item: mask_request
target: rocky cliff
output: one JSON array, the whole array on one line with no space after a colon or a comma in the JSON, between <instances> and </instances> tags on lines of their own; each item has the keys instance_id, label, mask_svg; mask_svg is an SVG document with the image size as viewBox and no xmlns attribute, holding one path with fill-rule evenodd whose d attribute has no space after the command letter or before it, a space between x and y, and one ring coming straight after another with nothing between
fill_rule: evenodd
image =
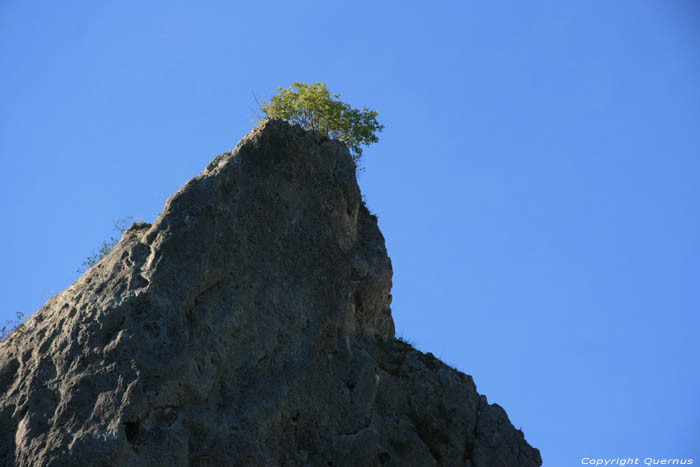
<instances>
[{"instance_id":1,"label":"rocky cliff","mask_svg":"<svg viewBox=\"0 0 700 467\"><path fill-rule=\"evenodd\" d=\"M477 393L472 378L394 338L394 326L390 310L392 269L376 220L364 206L356 180L354 164L344 145L280 121L268 121L242 140L233 151L216 157L203 172L173 195L154 224L134 223L113 251L66 290L48 301L19 331L0 344L0 466L24 466L541 466L540 453L525 442L522 432L513 428L504 410Z\"/></svg>"}]
</instances>

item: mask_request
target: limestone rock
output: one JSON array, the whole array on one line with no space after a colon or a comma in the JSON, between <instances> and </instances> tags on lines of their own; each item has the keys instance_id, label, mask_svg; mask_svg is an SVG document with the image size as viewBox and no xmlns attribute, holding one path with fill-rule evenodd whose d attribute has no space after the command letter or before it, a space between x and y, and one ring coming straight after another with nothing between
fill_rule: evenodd
<instances>
[{"instance_id":1,"label":"limestone rock","mask_svg":"<svg viewBox=\"0 0 700 467\"><path fill-rule=\"evenodd\" d=\"M540 466L540 455L511 424L503 410L478 394L471 378L395 339L390 308L392 269L377 222L364 205L355 177L355 166L344 145L282 121L267 121L242 140L232 152L222 154L172 196L154 224L134 223L111 253L33 315L21 331L0 344L0 466L102 466Z\"/></svg>"}]
</instances>

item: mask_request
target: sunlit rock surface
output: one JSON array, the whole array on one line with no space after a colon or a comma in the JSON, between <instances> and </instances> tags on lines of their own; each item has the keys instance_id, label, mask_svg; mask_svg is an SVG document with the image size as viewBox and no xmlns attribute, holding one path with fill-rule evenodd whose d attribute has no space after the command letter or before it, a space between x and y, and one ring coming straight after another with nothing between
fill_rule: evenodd
<instances>
[{"instance_id":1,"label":"sunlit rock surface","mask_svg":"<svg viewBox=\"0 0 700 467\"><path fill-rule=\"evenodd\" d=\"M355 178L355 166L344 145L282 121L268 121L245 137L232 152L217 156L206 169L172 196L154 224L134 223L111 253L33 315L22 329L0 344L0 466L470 466L541 466L540 453L525 442L522 432L513 428L504 410L477 393L472 378L394 338L394 324L390 313L392 269L376 219L365 207Z\"/></svg>"}]
</instances>

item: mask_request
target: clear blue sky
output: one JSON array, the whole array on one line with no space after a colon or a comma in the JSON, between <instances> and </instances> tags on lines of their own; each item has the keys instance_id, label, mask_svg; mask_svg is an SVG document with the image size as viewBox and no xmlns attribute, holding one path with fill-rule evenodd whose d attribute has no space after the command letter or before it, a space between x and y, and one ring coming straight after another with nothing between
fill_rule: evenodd
<instances>
[{"instance_id":1,"label":"clear blue sky","mask_svg":"<svg viewBox=\"0 0 700 467\"><path fill-rule=\"evenodd\" d=\"M365 151L366 169L359 182L384 234L395 271L393 311L398 333L475 378L479 391L506 408L511 420L541 452L546 466L580 465L581 457L642 457L700 458L700 3L692 0L439 2L229 2L45 1L3 0L0 4L0 156L1 160L0 319L31 312L76 280L76 267L112 233L112 221L129 215L153 222L168 197L219 153L230 150L251 128L256 108L252 94L264 99L292 81L323 81L347 103L374 108L386 128L377 144Z\"/></svg>"}]
</instances>

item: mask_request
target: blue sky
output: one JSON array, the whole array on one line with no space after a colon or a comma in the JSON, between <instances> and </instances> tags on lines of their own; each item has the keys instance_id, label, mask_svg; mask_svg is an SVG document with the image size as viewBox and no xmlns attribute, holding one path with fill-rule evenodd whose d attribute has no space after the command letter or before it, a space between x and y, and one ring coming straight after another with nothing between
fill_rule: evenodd
<instances>
[{"instance_id":1,"label":"blue sky","mask_svg":"<svg viewBox=\"0 0 700 467\"><path fill-rule=\"evenodd\" d=\"M393 311L398 334L475 378L479 391L506 408L511 420L541 452L546 466L580 465L581 457L700 457L700 161L700 4L692 0L440 2L134 2L52 2L4 0L0 6L0 157L1 183L0 319L10 319L17 311L29 314L77 279L76 267L112 233L112 221L131 215L153 222L168 197L219 153L227 151L252 128L256 108L253 95L264 99L292 81L323 81L347 103L376 109L385 128L379 143L365 150L365 167L359 181L371 210L377 213L394 269Z\"/></svg>"}]
</instances>

